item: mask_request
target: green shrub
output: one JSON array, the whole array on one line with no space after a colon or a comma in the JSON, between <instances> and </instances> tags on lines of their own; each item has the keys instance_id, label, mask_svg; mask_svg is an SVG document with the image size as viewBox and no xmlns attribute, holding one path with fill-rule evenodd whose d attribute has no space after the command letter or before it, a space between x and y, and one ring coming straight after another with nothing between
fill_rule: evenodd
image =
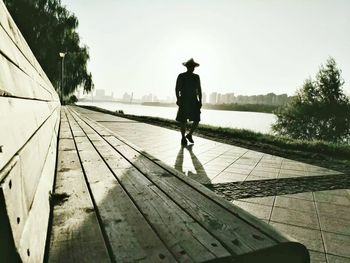
<instances>
[{"instance_id":1,"label":"green shrub","mask_svg":"<svg viewBox=\"0 0 350 263\"><path fill-rule=\"evenodd\" d=\"M328 141L336 143L348 143L350 139L350 104L349 99L344 93L342 89L344 82L341 77L341 70L338 69L334 58L329 58L325 66L321 66L319 71L316 76L316 80L308 79L305 81L303 86L298 92L294 99L285 107L280 109L275 113L278 118L276 123L272 129L280 135L287 136L295 139L308 140L317 140Z\"/></svg>"}]
</instances>

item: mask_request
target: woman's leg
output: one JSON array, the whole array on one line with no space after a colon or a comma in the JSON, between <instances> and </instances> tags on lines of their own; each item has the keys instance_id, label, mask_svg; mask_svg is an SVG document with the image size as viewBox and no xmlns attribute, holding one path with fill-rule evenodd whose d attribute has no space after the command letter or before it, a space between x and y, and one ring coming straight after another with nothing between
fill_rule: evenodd
<instances>
[{"instance_id":1,"label":"woman's leg","mask_svg":"<svg viewBox=\"0 0 350 263\"><path fill-rule=\"evenodd\" d=\"M180 129L182 137L183 138L185 138L186 126L186 122L181 122L180 125Z\"/></svg>"},{"instance_id":2,"label":"woman's leg","mask_svg":"<svg viewBox=\"0 0 350 263\"><path fill-rule=\"evenodd\" d=\"M192 124L190 131L188 134L190 136L192 136L193 133L198 126L199 122L198 121L194 121Z\"/></svg>"}]
</instances>

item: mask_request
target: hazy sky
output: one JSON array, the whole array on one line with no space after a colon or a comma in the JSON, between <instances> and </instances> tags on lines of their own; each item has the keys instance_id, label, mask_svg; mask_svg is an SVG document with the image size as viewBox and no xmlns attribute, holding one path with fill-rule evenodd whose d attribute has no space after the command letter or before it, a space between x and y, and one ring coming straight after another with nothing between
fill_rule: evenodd
<instances>
[{"instance_id":1,"label":"hazy sky","mask_svg":"<svg viewBox=\"0 0 350 263\"><path fill-rule=\"evenodd\" d=\"M237 94L264 94L269 92L293 94L308 76L314 76L320 66L329 56L333 56L342 70L346 92L350 95L350 0L206 0L82 0L62 0L63 4L78 17L80 23L78 29L83 43L89 46L90 56L89 68L93 75L96 89L111 91L120 96L125 92L133 91L136 98L151 92L161 97L173 96L176 78L179 73L186 69L180 64L192 57L202 65L195 72L200 74L203 92L209 93L215 91L222 93L233 92Z\"/></svg>"}]
</instances>

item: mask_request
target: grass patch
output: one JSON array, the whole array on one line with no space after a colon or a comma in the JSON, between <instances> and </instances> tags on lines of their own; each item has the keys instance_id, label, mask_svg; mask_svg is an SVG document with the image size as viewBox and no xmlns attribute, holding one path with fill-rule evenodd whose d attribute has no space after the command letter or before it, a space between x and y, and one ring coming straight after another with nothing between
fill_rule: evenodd
<instances>
[{"instance_id":1,"label":"grass patch","mask_svg":"<svg viewBox=\"0 0 350 263\"><path fill-rule=\"evenodd\" d=\"M196 131L196 135L217 141L239 146L258 151L283 157L323 166L348 173L350 170L350 145L338 144L322 141L313 141L295 140L287 137L264 134L243 129L225 128L208 125L200 124ZM118 113L92 106L78 106L88 109L150 124L177 130L179 129L178 123L174 120L165 119L156 117L130 115Z\"/></svg>"}]
</instances>

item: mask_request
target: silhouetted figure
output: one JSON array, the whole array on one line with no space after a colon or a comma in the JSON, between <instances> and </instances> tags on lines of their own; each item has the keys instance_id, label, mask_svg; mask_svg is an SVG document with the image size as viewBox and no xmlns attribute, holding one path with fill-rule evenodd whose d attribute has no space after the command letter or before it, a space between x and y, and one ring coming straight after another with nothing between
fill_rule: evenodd
<instances>
[{"instance_id":1,"label":"silhouetted figure","mask_svg":"<svg viewBox=\"0 0 350 263\"><path fill-rule=\"evenodd\" d=\"M200 110L202 106L202 95L199 75L193 73L195 68L200 65L191 59L186 62L182 64L187 67L187 71L178 75L176 86L176 90L177 104L179 107L177 114L176 119L180 124L181 133L182 137L181 142L182 145L187 145L187 139L190 143L194 143L192 136L193 133L197 127L200 120ZM185 135L186 130L186 126L187 120L193 121L189 134Z\"/></svg>"}]
</instances>

